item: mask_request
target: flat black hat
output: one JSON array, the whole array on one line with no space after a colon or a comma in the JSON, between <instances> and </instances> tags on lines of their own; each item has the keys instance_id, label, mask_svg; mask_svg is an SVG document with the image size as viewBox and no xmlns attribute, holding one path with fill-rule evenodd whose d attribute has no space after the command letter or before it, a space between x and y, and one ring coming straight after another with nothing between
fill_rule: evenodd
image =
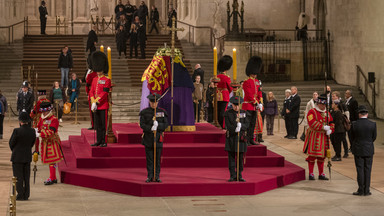
<instances>
[{"instance_id":1,"label":"flat black hat","mask_svg":"<svg viewBox=\"0 0 384 216\"><path fill-rule=\"evenodd\" d=\"M358 113L368 113L368 109L367 108L365 105L360 105L358 108Z\"/></svg>"},{"instance_id":2,"label":"flat black hat","mask_svg":"<svg viewBox=\"0 0 384 216\"><path fill-rule=\"evenodd\" d=\"M258 56L254 56L249 59L249 60L246 67L246 74L247 76L254 75L258 75L260 72L262 68L262 59Z\"/></svg>"},{"instance_id":3,"label":"flat black hat","mask_svg":"<svg viewBox=\"0 0 384 216\"><path fill-rule=\"evenodd\" d=\"M38 96L47 95L46 90L38 90L37 93Z\"/></svg>"},{"instance_id":4,"label":"flat black hat","mask_svg":"<svg viewBox=\"0 0 384 216\"><path fill-rule=\"evenodd\" d=\"M238 105L239 103L239 98L240 100L240 104L243 103L243 98L239 96L232 96L230 99L230 103L235 104L233 105Z\"/></svg>"},{"instance_id":5,"label":"flat black hat","mask_svg":"<svg viewBox=\"0 0 384 216\"><path fill-rule=\"evenodd\" d=\"M219 72L223 72L229 70L231 67L233 62L232 57L228 55L225 55L219 59L218 66L217 65L218 69Z\"/></svg>"},{"instance_id":6,"label":"flat black hat","mask_svg":"<svg viewBox=\"0 0 384 216\"><path fill-rule=\"evenodd\" d=\"M316 101L316 103L321 104L327 104L327 95L326 94L322 94L319 96L318 97Z\"/></svg>"},{"instance_id":7,"label":"flat black hat","mask_svg":"<svg viewBox=\"0 0 384 216\"><path fill-rule=\"evenodd\" d=\"M19 115L19 121L25 123L27 123L31 121L30 117L27 112L21 112Z\"/></svg>"},{"instance_id":8,"label":"flat black hat","mask_svg":"<svg viewBox=\"0 0 384 216\"><path fill-rule=\"evenodd\" d=\"M40 108L39 111L42 112L51 111L53 108L52 104L50 103L52 102L43 102L40 104Z\"/></svg>"},{"instance_id":9,"label":"flat black hat","mask_svg":"<svg viewBox=\"0 0 384 216\"><path fill-rule=\"evenodd\" d=\"M101 51L97 51L92 54L91 59L92 70L96 72L104 72L104 74L108 74L109 68L108 59L106 55L102 52Z\"/></svg>"},{"instance_id":10,"label":"flat black hat","mask_svg":"<svg viewBox=\"0 0 384 216\"><path fill-rule=\"evenodd\" d=\"M151 101L149 102L154 102L159 100L161 96L162 95L160 95L156 93L153 93L147 96L147 98Z\"/></svg>"}]
</instances>

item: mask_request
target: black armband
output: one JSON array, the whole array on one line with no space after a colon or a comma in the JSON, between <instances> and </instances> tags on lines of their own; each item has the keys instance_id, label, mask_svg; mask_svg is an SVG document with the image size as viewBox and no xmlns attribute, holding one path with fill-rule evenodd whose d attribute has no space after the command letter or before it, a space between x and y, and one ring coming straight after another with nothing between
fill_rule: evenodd
<instances>
[{"instance_id":1,"label":"black armband","mask_svg":"<svg viewBox=\"0 0 384 216\"><path fill-rule=\"evenodd\" d=\"M103 88L104 93L105 92L109 92L109 88Z\"/></svg>"},{"instance_id":2,"label":"black armband","mask_svg":"<svg viewBox=\"0 0 384 216\"><path fill-rule=\"evenodd\" d=\"M49 129L54 130L52 131L56 132L56 128L52 127L49 127Z\"/></svg>"}]
</instances>

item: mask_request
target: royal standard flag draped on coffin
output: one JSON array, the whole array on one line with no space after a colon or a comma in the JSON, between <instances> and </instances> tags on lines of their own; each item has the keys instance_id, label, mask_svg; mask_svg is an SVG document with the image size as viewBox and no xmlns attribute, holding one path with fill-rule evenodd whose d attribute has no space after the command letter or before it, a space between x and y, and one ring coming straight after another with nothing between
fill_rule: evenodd
<instances>
[{"instance_id":1,"label":"royal standard flag draped on coffin","mask_svg":"<svg viewBox=\"0 0 384 216\"><path fill-rule=\"evenodd\" d=\"M169 123L171 123L171 96L172 68L169 48L161 48L156 53L147 69L144 72L142 78L142 87L141 110L149 106L149 103L146 97L151 93L157 93L163 96L159 102L159 106L168 112ZM195 126L193 104L192 93L194 89L193 83L188 71L183 62L180 51L176 48L174 62L174 77L173 116L173 131L195 131Z\"/></svg>"}]
</instances>

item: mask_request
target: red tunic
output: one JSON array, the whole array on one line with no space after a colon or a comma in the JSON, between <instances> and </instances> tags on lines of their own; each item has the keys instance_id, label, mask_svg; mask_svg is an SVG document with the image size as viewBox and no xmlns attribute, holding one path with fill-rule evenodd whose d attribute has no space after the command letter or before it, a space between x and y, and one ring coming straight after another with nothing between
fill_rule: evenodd
<instances>
[{"instance_id":1,"label":"red tunic","mask_svg":"<svg viewBox=\"0 0 384 216\"><path fill-rule=\"evenodd\" d=\"M243 110L256 111L257 105L262 99L262 92L258 90L260 86L259 81L260 80L249 77L248 79L244 81L242 85L244 92L244 103L242 104L242 108Z\"/></svg>"},{"instance_id":2,"label":"red tunic","mask_svg":"<svg viewBox=\"0 0 384 216\"><path fill-rule=\"evenodd\" d=\"M33 119L33 128L37 128L37 126L39 122L41 114L42 113L38 110L40 110L40 106L42 102L51 102L47 99L45 98L41 98L43 99L38 100L30 114L31 119Z\"/></svg>"},{"instance_id":3,"label":"red tunic","mask_svg":"<svg viewBox=\"0 0 384 216\"><path fill-rule=\"evenodd\" d=\"M87 95L89 95L90 88L92 85L93 80L96 76L97 78L97 74L96 72L93 72L89 73L86 77L86 89L85 87ZM88 99L90 99L89 97Z\"/></svg>"},{"instance_id":4,"label":"red tunic","mask_svg":"<svg viewBox=\"0 0 384 216\"><path fill-rule=\"evenodd\" d=\"M326 131L322 127L327 124L327 119L326 112L321 112L315 107L308 112L307 119L309 128L308 128L304 145L303 152L308 154L310 156L324 158L326 155L326 150L329 149L329 142L330 138L326 135ZM329 125L333 134L334 130L334 123L330 123ZM333 121L332 117L328 111L328 116L329 122Z\"/></svg>"},{"instance_id":5,"label":"red tunic","mask_svg":"<svg viewBox=\"0 0 384 216\"><path fill-rule=\"evenodd\" d=\"M63 158L63 156L60 148L61 142L58 132L59 122L57 118L51 113L49 116L44 119L40 118L40 120L38 124L38 130L40 134L41 140L42 138L41 145L41 158L43 163L46 164L54 164L60 162Z\"/></svg>"},{"instance_id":6,"label":"red tunic","mask_svg":"<svg viewBox=\"0 0 384 216\"><path fill-rule=\"evenodd\" d=\"M217 95L218 101L222 101L229 102L229 94L232 92L231 81L230 77L224 73L222 73L216 76L219 78L220 78L220 82L217 85Z\"/></svg>"},{"instance_id":7,"label":"red tunic","mask_svg":"<svg viewBox=\"0 0 384 216\"><path fill-rule=\"evenodd\" d=\"M97 103L97 110L105 110L109 108L108 97L109 92L111 87L111 80L107 77L103 75L102 76L94 78L92 84L89 94L92 103Z\"/></svg>"}]
</instances>

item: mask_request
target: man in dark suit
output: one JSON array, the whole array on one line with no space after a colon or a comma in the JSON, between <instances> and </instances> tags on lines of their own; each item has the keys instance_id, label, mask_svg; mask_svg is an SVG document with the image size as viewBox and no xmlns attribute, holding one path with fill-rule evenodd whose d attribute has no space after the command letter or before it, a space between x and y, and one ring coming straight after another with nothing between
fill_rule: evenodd
<instances>
[{"instance_id":1,"label":"man in dark suit","mask_svg":"<svg viewBox=\"0 0 384 216\"><path fill-rule=\"evenodd\" d=\"M13 170L13 174L17 179L16 187L17 193L17 200L28 200L30 193L30 186L29 182L30 176L30 164L32 160L32 147L34 146L36 138L36 131L27 125L31 121L27 112L21 112L19 116L20 128L15 128L10 139L9 144L12 154L11 158Z\"/></svg>"},{"instance_id":2,"label":"man in dark suit","mask_svg":"<svg viewBox=\"0 0 384 216\"><path fill-rule=\"evenodd\" d=\"M345 100L346 98L345 104L350 115L350 122L352 122L358 120L359 116L359 115L357 111L358 107L358 103L356 99L352 96L352 90L347 90L345 93ZM348 137L350 144L350 149L352 149L352 144L351 131L352 130L348 131Z\"/></svg>"},{"instance_id":3,"label":"man in dark suit","mask_svg":"<svg viewBox=\"0 0 384 216\"><path fill-rule=\"evenodd\" d=\"M47 34L45 33L47 18L48 14L45 1L42 1L41 4L40 8L39 6L40 20L41 30L41 34Z\"/></svg>"},{"instance_id":4,"label":"man in dark suit","mask_svg":"<svg viewBox=\"0 0 384 216\"><path fill-rule=\"evenodd\" d=\"M291 88L291 94L292 94L290 98L291 100L290 107L286 109L286 113L290 115L288 115L290 126L289 128L290 132L290 136L288 136L288 139L297 139L298 129L298 121L300 113L300 107L301 101L300 97L297 93L297 87L293 86Z\"/></svg>"},{"instance_id":5,"label":"man in dark suit","mask_svg":"<svg viewBox=\"0 0 384 216\"><path fill-rule=\"evenodd\" d=\"M196 76L198 76L198 74L201 78L200 84L201 82L204 86L204 70L202 69L200 64L196 64L195 67L194 74L193 72L192 79L194 83L195 81Z\"/></svg>"},{"instance_id":6,"label":"man in dark suit","mask_svg":"<svg viewBox=\"0 0 384 216\"><path fill-rule=\"evenodd\" d=\"M368 112L367 108L363 105L358 107L359 120L352 122L351 135L353 144L352 147L352 152L354 156L357 173L357 180L359 188L353 195L364 196L371 195L370 189L371 173L373 159L374 149L374 143L372 143L376 140L377 132L376 123L368 120Z\"/></svg>"}]
</instances>

